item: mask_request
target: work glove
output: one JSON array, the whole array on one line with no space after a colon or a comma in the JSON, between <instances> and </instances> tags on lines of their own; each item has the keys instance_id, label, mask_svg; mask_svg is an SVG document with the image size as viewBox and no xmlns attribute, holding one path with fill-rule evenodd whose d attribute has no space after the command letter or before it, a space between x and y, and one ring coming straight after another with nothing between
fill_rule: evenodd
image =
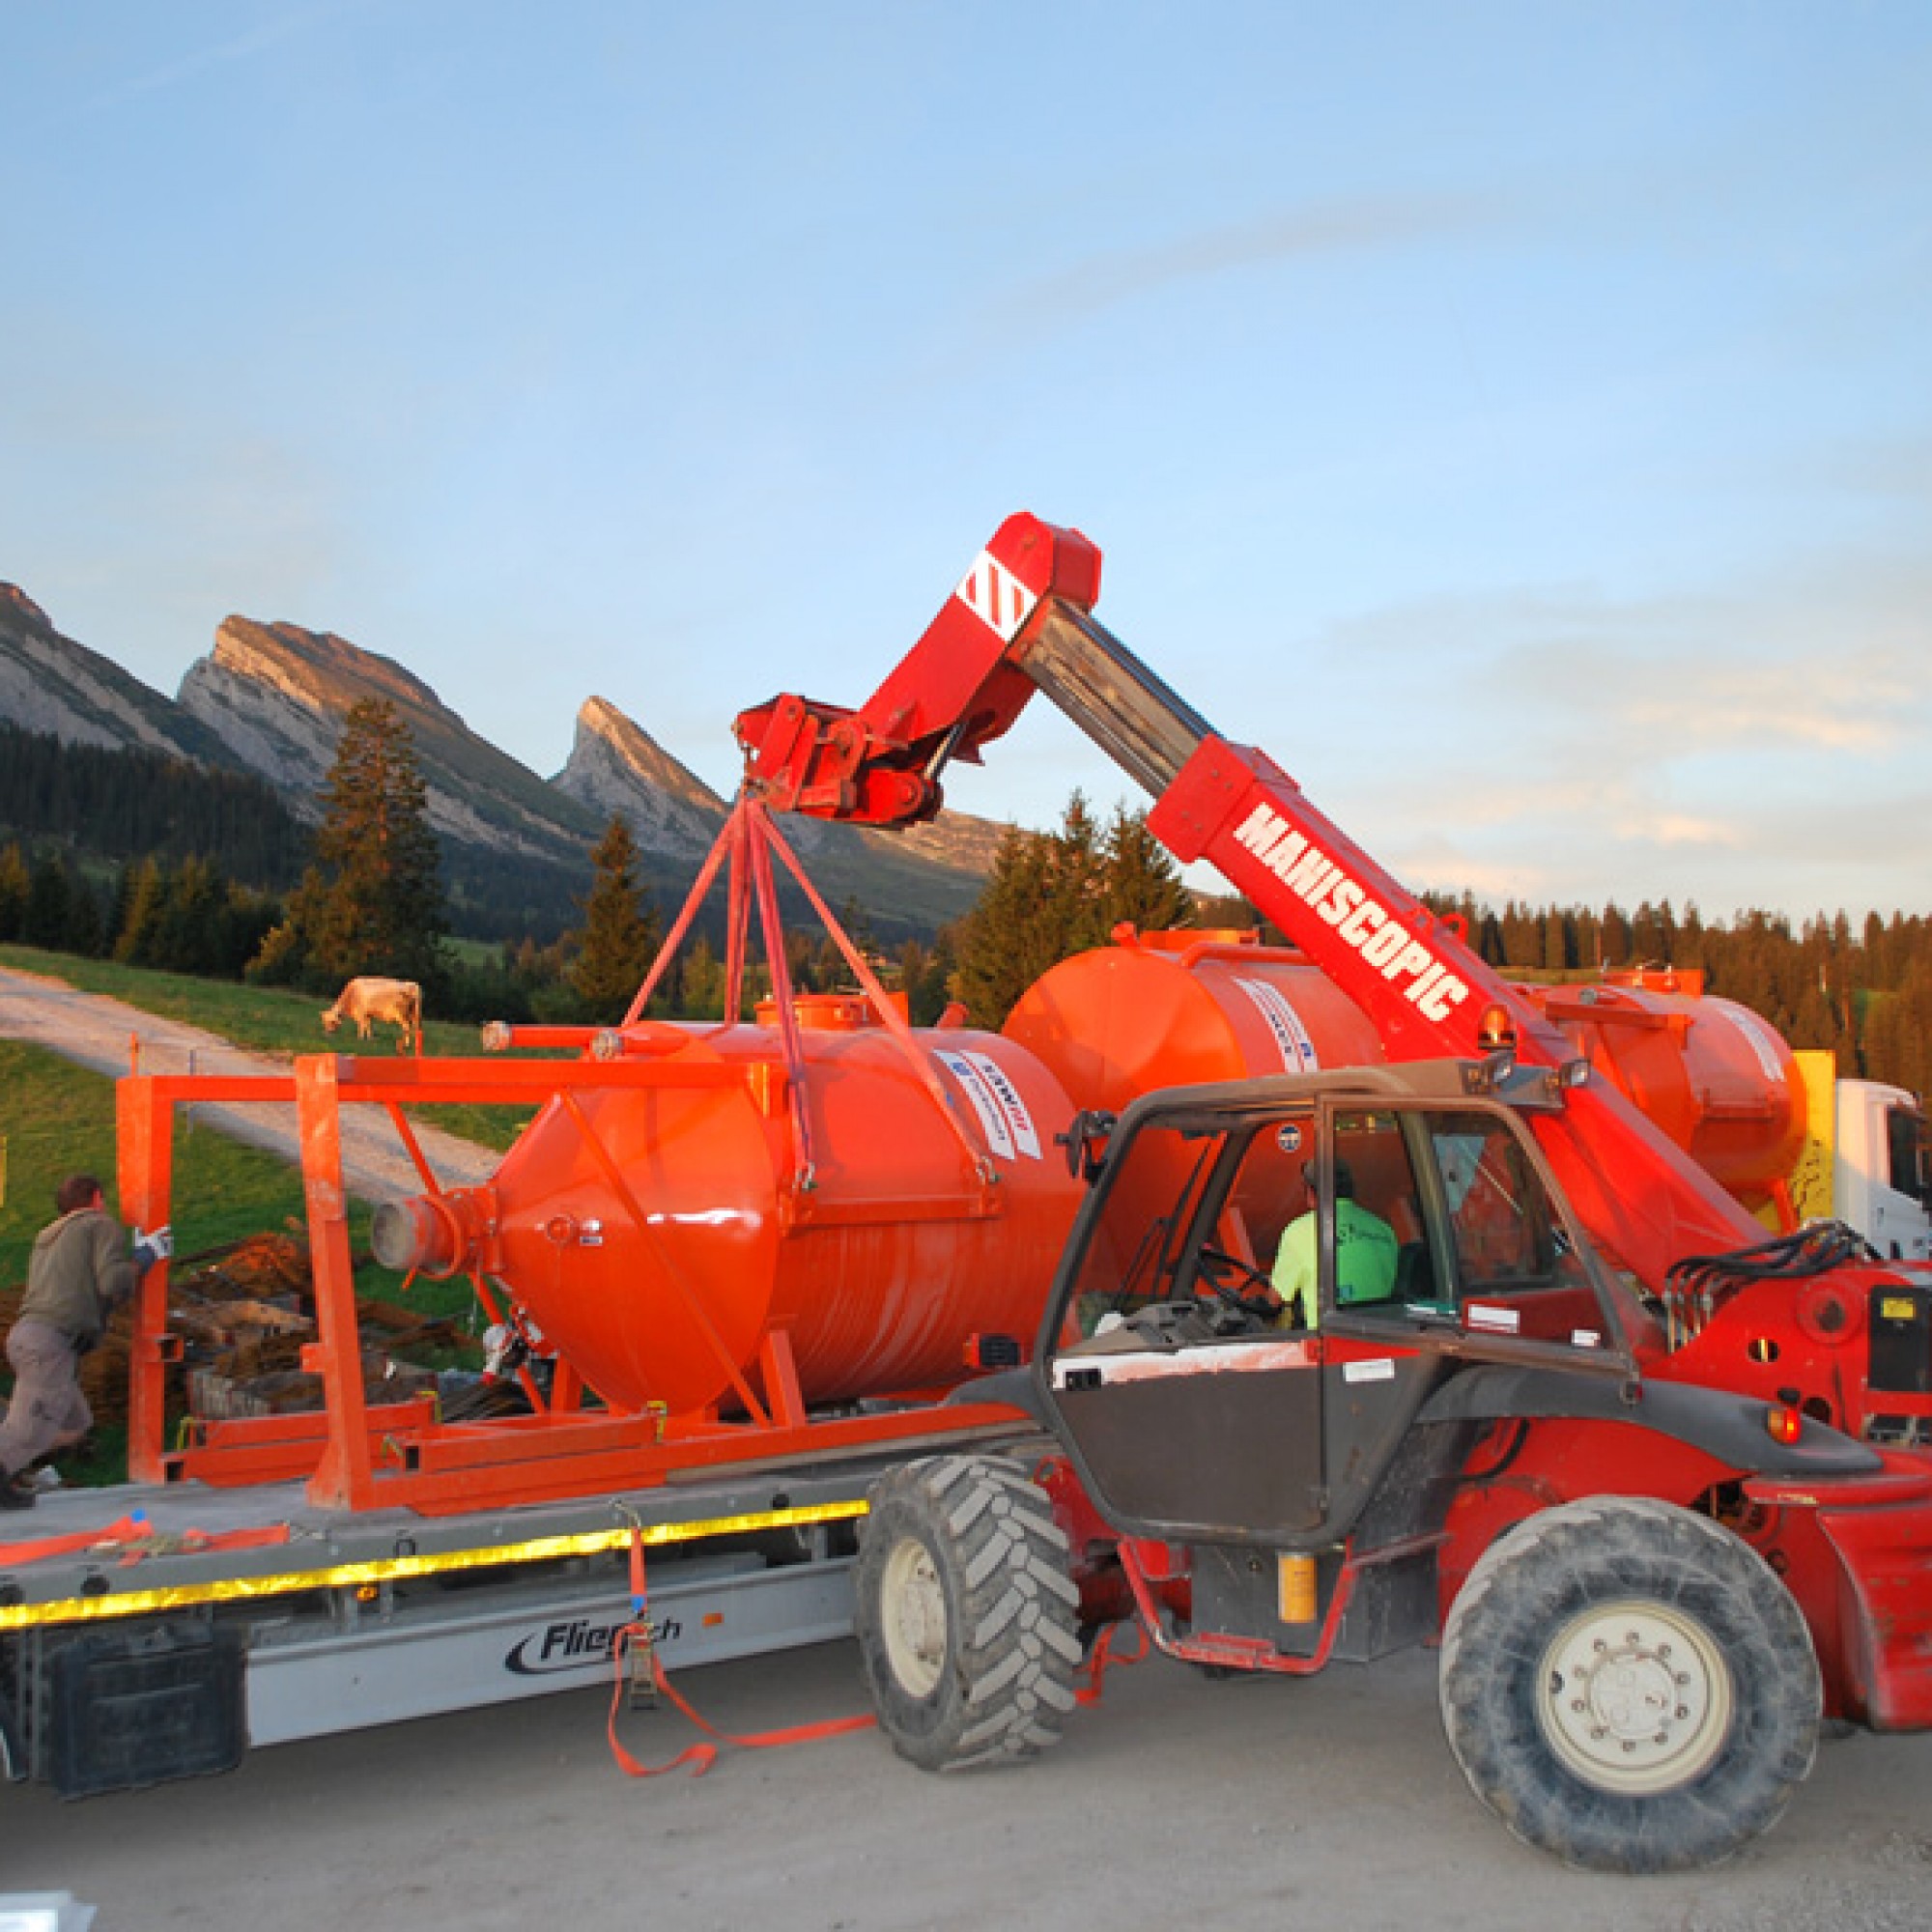
<instances>
[{"instance_id":1,"label":"work glove","mask_svg":"<svg viewBox=\"0 0 1932 1932\"><path fill-rule=\"evenodd\" d=\"M136 1268L144 1272L158 1261L170 1258L173 1249L171 1227L165 1225L149 1233L135 1228L132 1256Z\"/></svg>"}]
</instances>

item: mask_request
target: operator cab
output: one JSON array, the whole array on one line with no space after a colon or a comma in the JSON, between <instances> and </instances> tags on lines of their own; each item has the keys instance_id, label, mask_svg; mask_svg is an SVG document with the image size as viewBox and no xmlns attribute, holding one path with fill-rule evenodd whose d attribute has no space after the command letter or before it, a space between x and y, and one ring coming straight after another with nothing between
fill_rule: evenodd
<instances>
[{"instance_id":1,"label":"operator cab","mask_svg":"<svg viewBox=\"0 0 1932 1932\"><path fill-rule=\"evenodd\" d=\"M1511 1362L1616 1378L1635 1375L1616 1293L1550 1178L1518 1105L1470 1091L1462 1062L1171 1091L1140 1100L1123 1115L1065 1258L1036 1357L1039 1398L1103 1513L1133 1536L1312 1549L1344 1540L1372 1502L1429 1395L1470 1362ZM1282 1298L1298 1274L1312 1274L1298 1306Z\"/></svg>"}]
</instances>

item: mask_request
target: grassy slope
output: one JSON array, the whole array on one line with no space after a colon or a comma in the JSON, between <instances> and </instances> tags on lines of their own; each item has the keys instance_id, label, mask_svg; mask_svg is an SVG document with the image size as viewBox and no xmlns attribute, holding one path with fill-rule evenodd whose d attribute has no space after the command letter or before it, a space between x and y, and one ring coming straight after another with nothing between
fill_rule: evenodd
<instances>
[{"instance_id":1,"label":"grassy slope","mask_svg":"<svg viewBox=\"0 0 1932 1932\"><path fill-rule=\"evenodd\" d=\"M145 1011L209 1031L245 1049L278 1055L355 1049L355 1034L328 1036L319 1023L323 1002L313 995L158 972L6 944L0 947L0 965L59 980L79 990L110 996ZM442 1107L411 1110L438 1125L497 1150L508 1148L528 1110L472 1107ZM424 1023L426 1053L469 1055L479 1051L476 1028L434 1019ZM395 1038L393 1030L383 1029L384 1051Z\"/></svg>"},{"instance_id":2,"label":"grassy slope","mask_svg":"<svg viewBox=\"0 0 1932 1932\"><path fill-rule=\"evenodd\" d=\"M34 1236L54 1214L53 1193L61 1178L77 1171L100 1178L114 1208L116 1185L114 1082L37 1046L0 1039L0 1139L5 1141L5 1188L0 1203L0 1287L23 1283ZM305 1211L300 1179L293 1164L185 1120L176 1126L172 1221L177 1255L185 1258L257 1234L300 1226ZM412 1284L406 1302L427 1314L465 1314L471 1298L464 1282ZM357 1272L360 1292L388 1298L399 1296L402 1278L370 1263ZM351 1208L351 1238L358 1252L366 1249L369 1209L356 1204Z\"/></svg>"},{"instance_id":3,"label":"grassy slope","mask_svg":"<svg viewBox=\"0 0 1932 1932\"><path fill-rule=\"evenodd\" d=\"M38 1046L0 1039L0 1146L5 1183L0 1185L0 1288L23 1284L34 1237L54 1213L53 1193L61 1178L88 1171L102 1179L111 1210L116 1206L114 1082ZM173 1224L177 1255L186 1257L257 1234L300 1226L304 1206L299 1176L291 1165L205 1127L184 1122L176 1128ZM357 1270L358 1293L415 1308L427 1316L464 1317L473 1304L467 1283L418 1281L404 1292L401 1278L369 1263ZM64 1457L59 1464L70 1483L94 1484L126 1480L126 1431L118 1422L99 1429L86 1457ZM367 1251L368 1209L353 1208L350 1236L357 1252Z\"/></svg>"}]
</instances>

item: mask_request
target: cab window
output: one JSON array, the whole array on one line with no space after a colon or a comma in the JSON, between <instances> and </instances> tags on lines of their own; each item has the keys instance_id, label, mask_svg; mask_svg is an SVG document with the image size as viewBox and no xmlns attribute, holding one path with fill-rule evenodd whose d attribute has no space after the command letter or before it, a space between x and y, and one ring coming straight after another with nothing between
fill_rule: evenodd
<instances>
[{"instance_id":1,"label":"cab window","mask_svg":"<svg viewBox=\"0 0 1932 1932\"><path fill-rule=\"evenodd\" d=\"M1603 1313L1592 1279L1526 1151L1505 1122L1492 1115L1442 1113L1427 1116L1427 1134L1446 1219L1454 1284L1464 1328L1578 1347L1605 1347Z\"/></svg>"}]
</instances>

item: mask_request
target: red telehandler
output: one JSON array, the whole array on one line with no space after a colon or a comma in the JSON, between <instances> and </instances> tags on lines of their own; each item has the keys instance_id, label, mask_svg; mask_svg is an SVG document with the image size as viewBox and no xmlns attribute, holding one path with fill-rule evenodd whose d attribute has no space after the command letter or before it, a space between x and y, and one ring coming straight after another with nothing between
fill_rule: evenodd
<instances>
[{"instance_id":1,"label":"red telehandler","mask_svg":"<svg viewBox=\"0 0 1932 1932\"><path fill-rule=\"evenodd\" d=\"M1042 691L1154 798L1148 822L1180 861L1209 860L1373 1020L1390 1065L1151 1092L1114 1115L1083 1112L1065 1140L1088 1186L1026 1365L967 1385L965 1398L1021 1408L1047 1433L1041 1453L932 1455L893 1467L872 1492L858 1573L861 1647L882 1724L900 1753L933 1770L1031 1754L1057 1737L1083 1647L1109 1624L1137 1616L1163 1652L1206 1666L1302 1673L1441 1635L1440 1700L1450 1745L1475 1791L1519 1836L1577 1865L1636 1873L1711 1863L1776 1821L1812 1762L1821 1719L1900 1730L1932 1725L1932 1293L1919 1273L1877 1263L1850 1231L1828 1226L1774 1239L1568 1045L1562 1033L1321 813L1267 755L1225 740L1094 620L1100 554L1083 536L1021 515L1006 523L919 643L858 711L784 696L738 719L751 795L772 808L885 828L929 819L951 759L976 759ZM1353 1187L1400 1242L1393 1285L1366 1301L1338 1273L1339 1197ZM1267 1265L1305 1187L1318 1203L1318 1305L1284 1313Z\"/></svg>"}]
</instances>

